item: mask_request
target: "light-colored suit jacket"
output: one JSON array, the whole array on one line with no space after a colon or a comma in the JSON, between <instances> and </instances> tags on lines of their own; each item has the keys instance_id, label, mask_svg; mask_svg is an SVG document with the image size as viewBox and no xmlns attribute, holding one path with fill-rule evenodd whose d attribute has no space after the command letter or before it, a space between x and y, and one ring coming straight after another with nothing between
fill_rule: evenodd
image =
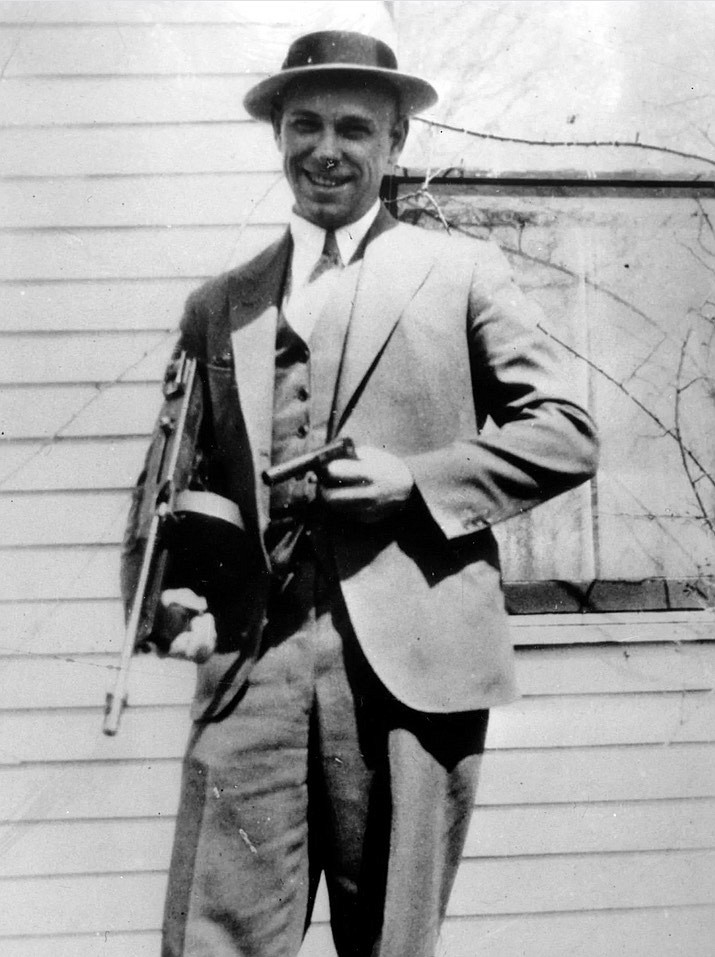
<instances>
[{"instance_id":1,"label":"light-colored suit jacket","mask_svg":"<svg viewBox=\"0 0 715 957\"><path fill-rule=\"evenodd\" d=\"M596 445L594 425L573 396L546 335L536 327L540 313L517 289L504 256L492 243L450 237L398 223L383 209L367 237L363 256L347 266L341 280L342 296L329 307L351 312L334 403L334 435L350 435L357 445L381 447L403 458L415 476L416 492L407 509L380 524L332 521L332 541L343 594L354 630L368 661L391 692L408 706L427 712L450 712L486 708L512 699L516 693L497 549L490 527L588 479L595 469ZM291 248L289 234L247 264L204 285L188 300L179 344L201 360L208 388L207 454L217 462L226 481L222 490L238 503L255 549L254 562L232 603L219 613L222 650L200 667L194 715L219 715L240 689L259 650L269 578L262 536L268 521L268 493L259 476L270 463L276 323ZM488 417L498 427L481 434ZM140 532L129 530L129 545Z\"/></svg>"}]
</instances>

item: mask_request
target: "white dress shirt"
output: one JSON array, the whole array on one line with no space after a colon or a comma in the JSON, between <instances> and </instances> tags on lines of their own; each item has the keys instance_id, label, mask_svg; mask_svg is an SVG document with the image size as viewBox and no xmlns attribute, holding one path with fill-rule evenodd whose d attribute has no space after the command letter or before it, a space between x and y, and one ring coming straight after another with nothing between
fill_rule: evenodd
<instances>
[{"instance_id":1,"label":"white dress shirt","mask_svg":"<svg viewBox=\"0 0 715 957\"><path fill-rule=\"evenodd\" d=\"M290 326L307 343L314 326L326 303L334 283L339 280L340 268L330 269L309 283L309 278L321 256L325 242L326 231L292 212L289 226L293 241L293 248L289 278L283 301L283 313ZM374 221L380 209L380 203L378 199L367 213L356 221L334 231L343 266L349 263Z\"/></svg>"}]
</instances>

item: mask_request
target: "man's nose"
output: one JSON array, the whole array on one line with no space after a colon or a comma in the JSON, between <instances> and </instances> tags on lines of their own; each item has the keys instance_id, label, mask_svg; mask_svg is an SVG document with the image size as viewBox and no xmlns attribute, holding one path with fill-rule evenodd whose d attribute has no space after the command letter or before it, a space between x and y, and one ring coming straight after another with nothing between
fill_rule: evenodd
<instances>
[{"instance_id":1,"label":"man's nose","mask_svg":"<svg viewBox=\"0 0 715 957\"><path fill-rule=\"evenodd\" d=\"M327 165L330 164L334 165L339 160L340 148L338 138L333 130L325 130L322 133L314 151L314 155L318 161Z\"/></svg>"}]
</instances>

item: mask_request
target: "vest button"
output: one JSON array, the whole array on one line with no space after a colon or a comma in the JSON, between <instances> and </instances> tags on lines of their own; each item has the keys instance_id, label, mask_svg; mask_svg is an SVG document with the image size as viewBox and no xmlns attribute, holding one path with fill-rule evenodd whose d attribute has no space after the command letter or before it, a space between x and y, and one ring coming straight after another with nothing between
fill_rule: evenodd
<instances>
[{"instance_id":1,"label":"vest button","mask_svg":"<svg viewBox=\"0 0 715 957\"><path fill-rule=\"evenodd\" d=\"M304 402L308 400L310 396L308 389L304 387L300 387L297 391L297 397L300 401Z\"/></svg>"},{"instance_id":2,"label":"vest button","mask_svg":"<svg viewBox=\"0 0 715 957\"><path fill-rule=\"evenodd\" d=\"M304 438L308 435L309 431L309 427L305 424L301 424L296 431L296 433L300 438Z\"/></svg>"}]
</instances>

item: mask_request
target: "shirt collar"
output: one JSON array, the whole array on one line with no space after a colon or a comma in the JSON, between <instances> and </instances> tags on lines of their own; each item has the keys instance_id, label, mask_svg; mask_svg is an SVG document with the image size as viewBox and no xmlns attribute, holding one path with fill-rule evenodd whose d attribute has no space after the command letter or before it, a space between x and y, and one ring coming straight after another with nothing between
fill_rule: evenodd
<instances>
[{"instance_id":1,"label":"shirt collar","mask_svg":"<svg viewBox=\"0 0 715 957\"><path fill-rule=\"evenodd\" d=\"M348 224L336 230L336 240L343 264L348 265L376 218L380 210L381 204L379 198L362 218L353 223Z\"/></svg>"},{"instance_id":2,"label":"shirt collar","mask_svg":"<svg viewBox=\"0 0 715 957\"><path fill-rule=\"evenodd\" d=\"M292 273L308 276L322 253L327 231L292 212L289 225L293 241L293 254ZM354 222L338 228L335 232L336 240L343 264L349 263L380 211L381 204L379 198L363 217Z\"/></svg>"}]
</instances>

